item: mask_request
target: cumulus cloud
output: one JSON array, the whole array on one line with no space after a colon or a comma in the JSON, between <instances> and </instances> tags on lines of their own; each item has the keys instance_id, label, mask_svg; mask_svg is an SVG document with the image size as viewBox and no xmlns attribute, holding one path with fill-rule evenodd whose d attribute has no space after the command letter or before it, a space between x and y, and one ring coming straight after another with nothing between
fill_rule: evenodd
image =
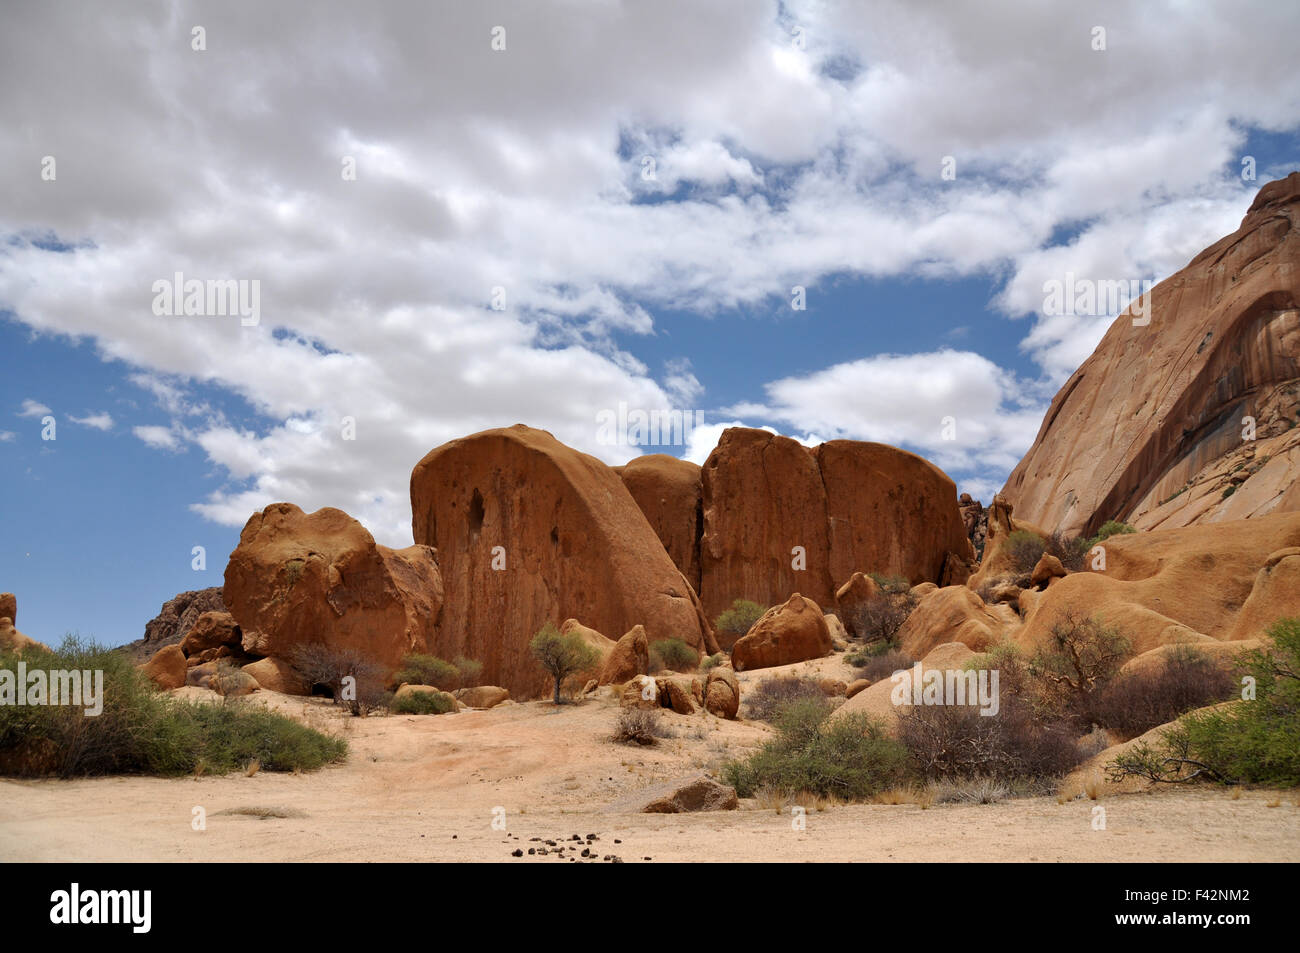
<instances>
[{"instance_id":1,"label":"cumulus cloud","mask_svg":"<svg viewBox=\"0 0 1300 953\"><path fill-rule=\"evenodd\" d=\"M53 413L52 409L48 406L31 398L25 398L16 416L23 417L42 417Z\"/></svg>"},{"instance_id":2,"label":"cumulus cloud","mask_svg":"<svg viewBox=\"0 0 1300 953\"><path fill-rule=\"evenodd\" d=\"M95 429L103 431L110 431L113 427L114 421L111 415L106 412L95 412L90 413L83 417L79 417L70 415L69 419L75 423Z\"/></svg>"},{"instance_id":3,"label":"cumulus cloud","mask_svg":"<svg viewBox=\"0 0 1300 953\"><path fill-rule=\"evenodd\" d=\"M712 385L705 355L650 366L636 355L662 307L701 315L760 303L831 276L1007 275L996 305L1013 323L1047 383L1019 380L971 351L875 356L772 382L729 416L812 433L904 442L991 485L1033 437L1045 387L1069 371L1103 331L1104 319L1062 324L1039 313L1042 281L1059 271L1161 277L1236 223L1258 185L1234 178L1246 128L1292 129L1300 116L1300 75L1293 67L1294 13L1275 3L1191 10L1179 2L1103 3L1096 9L837 2L539 5L330 2L269 7L153 1L124 10L26 4L9 11L0 44L0 90L18 90L40 77L42 96L0 95L0 125L24 134L0 138L0 166L34 171L0 193L0 305L35 330L93 338L105 358L124 362L171 422L132 430L151 447L197 446L227 481L196 509L231 526L274 499L349 508L388 543L410 542L407 475L422 453L453 436L526 421L610 462L623 462L597 438L600 408L698 402ZM152 286L175 276L260 282L261 323L248 328L235 316L155 316ZM241 397L253 414L233 422L192 395L195 383ZM34 155L57 158L57 180L40 183ZM1108 50L1090 49L1092 23L1108 24ZM490 29L506 26L507 51L489 50ZM207 51L190 49L192 24L206 26ZM937 436L944 415L956 416L956 441ZM686 453L707 457L701 429ZM951 183L938 174L949 155L958 173ZM644 155L655 158L655 180L642 178ZM77 70L49 71L55 56Z\"/></svg>"}]
</instances>

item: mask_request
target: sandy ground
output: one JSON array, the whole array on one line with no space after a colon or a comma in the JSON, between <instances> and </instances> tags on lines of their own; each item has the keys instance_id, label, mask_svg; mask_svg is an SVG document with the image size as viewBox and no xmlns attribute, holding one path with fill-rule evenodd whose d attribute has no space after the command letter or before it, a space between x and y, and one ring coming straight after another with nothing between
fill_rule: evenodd
<instances>
[{"instance_id":1,"label":"sandy ground","mask_svg":"<svg viewBox=\"0 0 1300 953\"><path fill-rule=\"evenodd\" d=\"M1238 795L1206 787L1080 798L1061 803L1054 797L1019 799L988 805L851 805L808 810L800 831L789 809L745 800L740 811L685 815L646 815L638 809L660 791L759 745L771 730L762 724L663 713L674 736L649 749L609 741L619 708L608 694L558 708L541 701L439 716L342 717L327 701L258 693L249 702L268 705L347 737L352 747L347 763L300 775L269 773L176 779L132 777L71 781L0 781L0 861L486 861L563 863L587 848L599 859L613 854L625 861L1300 861L1300 811L1297 795L1251 790ZM794 670L846 676L851 671L832 657ZM561 854L527 855L548 840L574 845ZM1093 829L1096 807L1105 808L1105 830ZM206 830L192 829L196 808L204 809Z\"/></svg>"}]
</instances>

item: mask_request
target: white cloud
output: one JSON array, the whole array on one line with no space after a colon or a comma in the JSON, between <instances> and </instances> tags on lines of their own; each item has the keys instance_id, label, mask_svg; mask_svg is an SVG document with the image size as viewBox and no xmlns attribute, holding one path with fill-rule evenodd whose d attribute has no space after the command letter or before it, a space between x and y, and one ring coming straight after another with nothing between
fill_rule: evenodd
<instances>
[{"instance_id":1,"label":"white cloud","mask_svg":"<svg viewBox=\"0 0 1300 953\"><path fill-rule=\"evenodd\" d=\"M16 416L23 417L42 417L53 413L52 409L48 406L31 398L27 398L23 400L20 410L16 414Z\"/></svg>"},{"instance_id":2,"label":"white cloud","mask_svg":"<svg viewBox=\"0 0 1300 953\"><path fill-rule=\"evenodd\" d=\"M16 437L16 433L11 431L0 431L0 442L8 442L14 440Z\"/></svg>"},{"instance_id":3,"label":"white cloud","mask_svg":"<svg viewBox=\"0 0 1300 953\"><path fill-rule=\"evenodd\" d=\"M133 433L141 440L151 447L158 449L177 450L181 445L178 437L173 431L166 427L155 425L133 426Z\"/></svg>"},{"instance_id":4,"label":"white cloud","mask_svg":"<svg viewBox=\"0 0 1300 953\"><path fill-rule=\"evenodd\" d=\"M71 416L69 418L72 422L103 431L107 431L111 430L114 424L112 416L106 412L91 413L83 417Z\"/></svg>"},{"instance_id":5,"label":"white cloud","mask_svg":"<svg viewBox=\"0 0 1300 953\"><path fill-rule=\"evenodd\" d=\"M1232 180L1245 126L1292 129L1300 118L1300 72L1294 69L1295 12L1266 1L1231 9L1109 2L1087 12L1022 5L844 4L791 0L779 22L771 5L725 0L690 4L688 17L652 4L440 5L414 1L370 6L202 7L210 48L194 54L170 7L157 1L122 12L39 3L10 11L0 42L0 90L23 90L40 77L41 96L0 96L0 125L25 134L0 138L0 166L27 169L34 154L58 153L58 182L0 192L0 225L7 237L55 232L77 249L56 253L15 237L0 256L0 305L37 330L93 338L106 358L124 361L171 419L169 425L132 428L142 441L171 450L193 440L228 483L196 507L208 517L236 526L265 501L344 506L369 523L384 542L409 542L408 474L423 452L450 438L523 420L608 460L596 436L599 408L668 406L711 390L709 359L673 341L694 365L669 365L659 382L633 352L661 307L699 312L758 304L833 276L1008 274L998 306L1008 315L1036 314L1046 274L1162 275L1236 223L1258 184ZM1009 468L1037 425L1041 393L968 352L948 351L835 364L806 379L773 381L759 406L791 430L907 442L949 467ZM263 324L244 329L237 318L157 318L150 310L152 282L180 271L191 277L260 280ZM1101 332L1103 322L1062 323L1008 325L1051 382L1070 370ZM234 422L189 395L196 382L243 398L256 415ZM642 145L657 155L658 190L639 180ZM1093 21L1108 23L1109 50L1095 54L1087 45ZM862 65L847 79L819 69L831 55ZM958 442L935 441L944 410L957 416ZM508 24L508 52L488 51L489 28ZM1081 230L1065 248L1045 247L1061 227ZM956 158L957 181L939 180L943 156ZM357 181L341 179L342 157L356 157ZM356 418L357 440L340 439L342 417ZM791 48L790 25L804 29L807 51ZM660 201L680 185L691 185L687 201ZM489 309L494 287L505 290L505 310ZM49 74L55 56L78 70Z\"/></svg>"}]
</instances>

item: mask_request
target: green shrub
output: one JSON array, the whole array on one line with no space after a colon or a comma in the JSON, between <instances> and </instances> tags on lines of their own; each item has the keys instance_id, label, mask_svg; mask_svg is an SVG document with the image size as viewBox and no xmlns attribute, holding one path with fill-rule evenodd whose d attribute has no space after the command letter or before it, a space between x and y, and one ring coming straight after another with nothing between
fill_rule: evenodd
<instances>
[{"instance_id":1,"label":"green shrub","mask_svg":"<svg viewBox=\"0 0 1300 953\"><path fill-rule=\"evenodd\" d=\"M749 718L765 721L775 721L784 707L798 700L814 700L830 705L817 680L797 675L787 675L765 679L745 693L744 704L746 713Z\"/></svg>"},{"instance_id":2,"label":"green shrub","mask_svg":"<svg viewBox=\"0 0 1300 953\"><path fill-rule=\"evenodd\" d=\"M857 606L851 619L854 636L868 643L881 643L895 647L897 634L916 606L918 600L908 589L901 592L883 590L880 594Z\"/></svg>"},{"instance_id":3,"label":"green shrub","mask_svg":"<svg viewBox=\"0 0 1300 953\"><path fill-rule=\"evenodd\" d=\"M102 671L102 713L87 717L83 707L63 705L0 705L0 773L30 776L56 775L64 777L122 774L173 775L198 771L222 773L244 768L254 759L270 771L313 770L347 756L347 742L325 735L288 718L251 705L181 702L159 692L125 654L68 636L56 651L28 650L21 655L28 672L60 670ZM19 655L8 650L0 653L0 670L16 672Z\"/></svg>"},{"instance_id":4,"label":"green shrub","mask_svg":"<svg viewBox=\"0 0 1300 953\"><path fill-rule=\"evenodd\" d=\"M699 652L679 638L657 640L649 644L649 651L653 670L669 669L675 671L683 671L696 667L699 662Z\"/></svg>"},{"instance_id":5,"label":"green shrub","mask_svg":"<svg viewBox=\"0 0 1300 953\"><path fill-rule=\"evenodd\" d=\"M713 655L705 657L700 663L699 668L700 672L703 673L708 671L725 661L727 657L724 653L718 652Z\"/></svg>"},{"instance_id":6,"label":"green shrub","mask_svg":"<svg viewBox=\"0 0 1300 953\"><path fill-rule=\"evenodd\" d=\"M1008 537L1003 549L1018 572L1025 573L1031 572L1047 549L1047 542L1042 536L1025 530L1014 530Z\"/></svg>"},{"instance_id":7,"label":"green shrub","mask_svg":"<svg viewBox=\"0 0 1300 953\"><path fill-rule=\"evenodd\" d=\"M421 692L409 692L394 700L391 706L392 712L399 714L408 714L419 715L448 713L455 710L455 701L445 693Z\"/></svg>"},{"instance_id":8,"label":"green shrub","mask_svg":"<svg viewBox=\"0 0 1300 953\"><path fill-rule=\"evenodd\" d=\"M902 595L908 593L912 587L910 582L906 578L896 575L886 575L881 573L874 572L867 574L874 581L881 592L894 595Z\"/></svg>"},{"instance_id":9,"label":"green shrub","mask_svg":"<svg viewBox=\"0 0 1300 953\"><path fill-rule=\"evenodd\" d=\"M805 698L787 705L777 718L778 735L747 760L725 762L722 771L725 782L735 787L739 796L748 797L765 788L791 794L807 793L847 800L865 800L899 783L906 775L906 749L887 734L881 723L858 712L827 722L831 709L823 702Z\"/></svg>"},{"instance_id":10,"label":"green shrub","mask_svg":"<svg viewBox=\"0 0 1300 953\"><path fill-rule=\"evenodd\" d=\"M1237 682L1224 666L1191 646L1175 646L1158 669L1133 675L1118 675L1094 695L1092 709L1095 722L1124 740L1136 737L1155 727L1173 721L1184 713L1232 698L1237 692Z\"/></svg>"},{"instance_id":11,"label":"green shrub","mask_svg":"<svg viewBox=\"0 0 1300 953\"><path fill-rule=\"evenodd\" d=\"M1137 532L1136 528L1126 523L1116 520L1109 520L1102 525L1096 535L1087 541L1089 549L1112 536L1117 535L1132 534Z\"/></svg>"},{"instance_id":12,"label":"green shrub","mask_svg":"<svg viewBox=\"0 0 1300 953\"><path fill-rule=\"evenodd\" d=\"M577 632L562 634L553 623L548 622L529 642L530 651L541 666L554 679L554 703L561 704L561 686L565 678L596 665L600 654L591 646L587 644Z\"/></svg>"},{"instance_id":13,"label":"green shrub","mask_svg":"<svg viewBox=\"0 0 1300 953\"><path fill-rule=\"evenodd\" d=\"M898 670L910 669L916 661L911 656L885 643L865 647L845 657L846 661L857 669L854 676L875 682L889 677Z\"/></svg>"},{"instance_id":14,"label":"green shrub","mask_svg":"<svg viewBox=\"0 0 1300 953\"><path fill-rule=\"evenodd\" d=\"M730 608L722 612L715 621L715 629L722 632L743 636L766 611L764 607L754 602L743 599L735 599Z\"/></svg>"},{"instance_id":15,"label":"green shrub","mask_svg":"<svg viewBox=\"0 0 1300 953\"><path fill-rule=\"evenodd\" d=\"M402 666L393 674L392 682L398 685L404 683L437 687L444 690L452 690L462 687L470 687L481 671L482 666L479 662L460 657L453 663L432 655L413 653L403 657Z\"/></svg>"},{"instance_id":16,"label":"green shrub","mask_svg":"<svg viewBox=\"0 0 1300 953\"><path fill-rule=\"evenodd\" d=\"M1038 690L1046 706L1075 721L1082 731L1094 719L1094 694L1105 686L1131 654L1131 643L1118 629L1106 625L1095 617L1088 617L1074 610L1066 610L1052 626L1047 641L1029 661L1029 674L1040 682Z\"/></svg>"}]
</instances>

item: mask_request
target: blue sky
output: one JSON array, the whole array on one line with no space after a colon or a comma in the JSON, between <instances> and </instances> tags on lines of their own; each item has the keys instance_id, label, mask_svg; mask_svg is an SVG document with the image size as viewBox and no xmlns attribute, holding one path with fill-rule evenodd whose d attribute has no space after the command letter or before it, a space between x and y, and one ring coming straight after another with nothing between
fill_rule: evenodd
<instances>
[{"instance_id":1,"label":"blue sky","mask_svg":"<svg viewBox=\"0 0 1300 953\"><path fill-rule=\"evenodd\" d=\"M343 3L267 13L252 5L144 3L108 24L77 4L18 4L6 11L0 49L0 311L0 589L18 593L20 630L47 641L72 631L112 644L133 640L171 594L221 583L225 560L249 514L275 500L347 509L388 545L410 544L408 472L426 450L464 433L525 421L613 464L657 448L702 461L725 425L767 426L808 442L841 437L890 442L926 455L986 502L1033 439L1050 396L1100 339L1112 315L1043 315L1043 283L1069 272L1086 279L1162 279L1237 224L1261 183L1300 167L1300 81L1289 48L1300 14L1278 7L1098 4L1093 10L1010 3L979 9L719 0L685 6L395 3L365 14ZM245 328L236 315L155 315L152 285L177 273L260 283L259 324ZM632 448L601 442L597 414L617 407L699 409L708 421L686 446ZM193 546L206 547L207 570L191 569ZM40 439L45 415L56 418L57 440ZM793 286L806 288L806 310L791 309ZM496 25L506 26L506 50L489 46ZM1094 25L1106 24L1106 49L1093 49ZM356 440L342 439L342 418L354 419ZM950 415L959 437L941 436Z\"/></svg>"}]
</instances>

